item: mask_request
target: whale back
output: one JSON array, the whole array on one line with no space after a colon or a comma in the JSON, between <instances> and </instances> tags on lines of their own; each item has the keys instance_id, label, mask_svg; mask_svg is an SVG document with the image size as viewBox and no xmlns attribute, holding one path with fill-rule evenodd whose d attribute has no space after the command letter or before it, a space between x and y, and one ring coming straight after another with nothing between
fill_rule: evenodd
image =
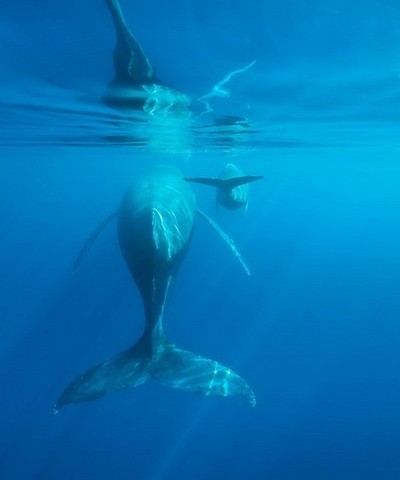
<instances>
[{"instance_id":1,"label":"whale back","mask_svg":"<svg viewBox=\"0 0 400 480\"><path fill-rule=\"evenodd\" d=\"M193 225L197 207L194 194L186 182L182 180L182 175L178 169L168 166L160 166L147 175L143 176L130 187L123 199L118 214L118 236L121 250L132 276L140 291L144 301L154 293L154 282L162 283L174 276L185 254L192 235Z\"/></svg>"}]
</instances>

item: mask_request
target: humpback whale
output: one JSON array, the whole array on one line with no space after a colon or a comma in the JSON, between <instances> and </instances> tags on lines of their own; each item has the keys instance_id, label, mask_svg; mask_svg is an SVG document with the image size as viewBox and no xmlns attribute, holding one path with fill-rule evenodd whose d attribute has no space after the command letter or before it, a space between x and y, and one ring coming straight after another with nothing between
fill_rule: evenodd
<instances>
[{"instance_id":1,"label":"humpback whale","mask_svg":"<svg viewBox=\"0 0 400 480\"><path fill-rule=\"evenodd\" d=\"M117 217L119 245L124 259L142 298L145 317L145 326L143 334L133 346L85 371L69 384L56 403L55 412L67 404L91 401L120 390L138 386L149 380L153 380L163 385L208 396L239 396L245 398L251 405L255 406L255 396L248 384L235 372L215 361L182 349L170 342L163 330L163 312L167 294L191 241L195 218L198 212L217 230L244 266L240 256L232 242L213 221L198 210L195 197L188 183L184 181L179 170L168 166L160 166L137 180L127 191L117 212L107 217L89 238L82 250L74 267L78 267L87 251L104 227Z\"/></svg>"},{"instance_id":2,"label":"humpback whale","mask_svg":"<svg viewBox=\"0 0 400 480\"><path fill-rule=\"evenodd\" d=\"M232 163L228 163L224 167L219 177L199 177L185 178L185 181L198 183L216 187L217 191L216 196L217 205L221 205L228 209L234 210L248 205L249 183L264 178L262 175L244 175L238 167Z\"/></svg>"}]
</instances>

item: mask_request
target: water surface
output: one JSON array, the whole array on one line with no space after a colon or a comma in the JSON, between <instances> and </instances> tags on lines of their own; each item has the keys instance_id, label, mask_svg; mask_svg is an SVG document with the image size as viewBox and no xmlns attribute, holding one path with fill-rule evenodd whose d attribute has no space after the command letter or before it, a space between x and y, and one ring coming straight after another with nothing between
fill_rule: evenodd
<instances>
[{"instance_id":1,"label":"water surface","mask_svg":"<svg viewBox=\"0 0 400 480\"><path fill-rule=\"evenodd\" d=\"M1 220L0 372L3 394L0 403L0 477L6 479L292 479L398 479L400 472L397 448L399 441L399 286L400 194L399 183L400 9L395 1L236 1L121 2L128 21L163 79L182 93L198 99L209 92L230 73L256 62L225 85L230 95L212 97L212 113L196 108L190 116L114 109L100 101L112 74L113 29L103 1L17 3L5 0L0 26L0 204ZM226 162L235 162L243 171L265 175L263 182L252 184L248 212L218 212L217 221L234 239L253 272L248 280L223 244L205 224L197 222L191 247L166 304L165 319L167 334L179 345L231 366L250 383L258 399L254 410L237 399L204 398L150 384L91 403L69 407L54 416L51 408L67 383L83 369L129 346L142 333L143 315L140 299L120 255L114 225L104 231L79 272L72 274L71 264L89 232L117 207L130 180L158 163L173 163L187 175L217 175ZM212 216L216 216L213 192L200 185L194 187L200 207Z\"/></svg>"}]
</instances>

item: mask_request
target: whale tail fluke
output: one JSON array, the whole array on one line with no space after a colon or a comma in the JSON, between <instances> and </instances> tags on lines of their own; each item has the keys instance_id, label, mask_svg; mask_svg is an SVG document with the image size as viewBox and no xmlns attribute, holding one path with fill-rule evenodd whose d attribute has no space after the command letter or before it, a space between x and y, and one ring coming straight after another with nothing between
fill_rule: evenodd
<instances>
[{"instance_id":1,"label":"whale tail fluke","mask_svg":"<svg viewBox=\"0 0 400 480\"><path fill-rule=\"evenodd\" d=\"M243 396L253 407L256 402L254 394L246 382L233 371L213 360L204 358L179 348L163 339L150 355L144 336L133 347L90 368L71 382L63 392L55 405L54 412L57 413L65 404L92 401L121 390L138 386L149 380L153 380L163 385L208 396Z\"/></svg>"},{"instance_id":2,"label":"whale tail fluke","mask_svg":"<svg viewBox=\"0 0 400 480\"><path fill-rule=\"evenodd\" d=\"M246 184L265 178L261 175L244 175L231 178L225 179L217 177L192 177L184 178L185 181L194 183L198 183L215 187L221 189L226 189L230 190L237 187Z\"/></svg>"},{"instance_id":3,"label":"whale tail fluke","mask_svg":"<svg viewBox=\"0 0 400 480\"><path fill-rule=\"evenodd\" d=\"M81 403L95 400L123 389L138 386L149 379L149 374L146 369L149 363L149 356L147 356L139 341L135 346L116 355L90 368L81 374L72 381L63 392L59 398L54 408L55 414L65 405L71 403Z\"/></svg>"},{"instance_id":4,"label":"whale tail fluke","mask_svg":"<svg viewBox=\"0 0 400 480\"><path fill-rule=\"evenodd\" d=\"M161 384L170 387L201 394L207 396L219 396L223 397L234 396L239 396L245 398L254 407L256 403L255 395L249 386L240 376L230 369L213 360L205 358L188 351L179 348L172 344L166 344L159 359L151 364L151 378Z\"/></svg>"}]
</instances>

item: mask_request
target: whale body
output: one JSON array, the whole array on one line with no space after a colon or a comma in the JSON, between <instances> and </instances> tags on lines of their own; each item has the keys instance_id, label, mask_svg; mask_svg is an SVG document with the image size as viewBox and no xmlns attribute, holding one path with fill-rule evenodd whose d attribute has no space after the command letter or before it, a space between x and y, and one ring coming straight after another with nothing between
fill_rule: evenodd
<instances>
[{"instance_id":1,"label":"whale body","mask_svg":"<svg viewBox=\"0 0 400 480\"><path fill-rule=\"evenodd\" d=\"M117 213L119 243L122 254L143 301L145 320L145 328L142 336L132 347L90 368L70 383L61 395L55 407L55 412L66 404L94 400L120 390L137 386L149 380L171 387L207 395L244 397L251 405L255 405L255 396L248 384L236 373L216 361L199 356L176 346L168 340L164 333L162 323L164 306L168 291L189 246L192 237L194 221L198 211L194 194L178 170L172 167L159 167L135 182L125 195ZM101 226L108 224L113 216L109 216ZM97 228L95 236L100 232ZM92 237L88 243L93 243Z\"/></svg>"}]
</instances>

